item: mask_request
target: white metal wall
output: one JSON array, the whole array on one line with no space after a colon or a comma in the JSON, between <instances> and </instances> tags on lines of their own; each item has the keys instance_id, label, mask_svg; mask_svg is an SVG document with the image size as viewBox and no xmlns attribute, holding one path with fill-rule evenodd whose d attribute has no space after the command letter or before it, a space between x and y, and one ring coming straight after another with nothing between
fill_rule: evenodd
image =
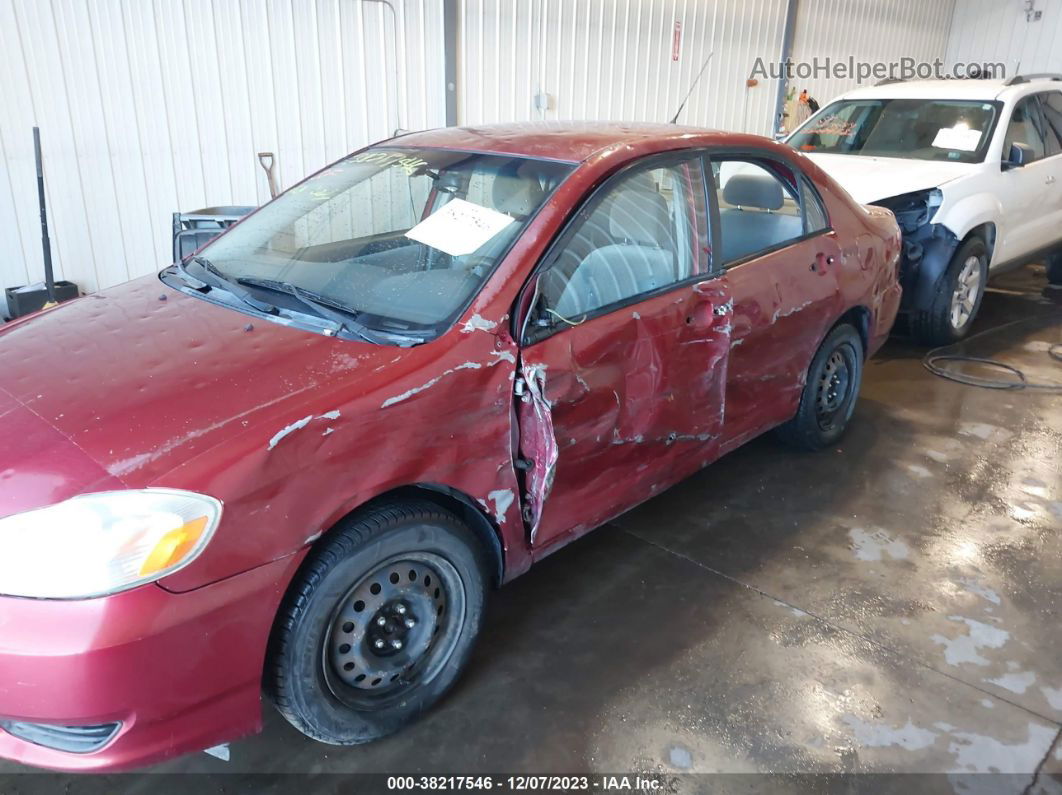
<instances>
[{"instance_id":1,"label":"white metal wall","mask_svg":"<svg viewBox=\"0 0 1062 795\"><path fill-rule=\"evenodd\" d=\"M745 84L757 54L777 61L781 48L787 0L461 0L461 47L459 112L462 123L539 119L586 119L667 122L674 114L682 97L710 53L714 55L679 121L697 125L768 133L775 100L774 84L763 83L748 90ZM678 60L673 59L675 22L683 26ZM550 95L550 108L536 110L533 97L541 92Z\"/></svg>"},{"instance_id":2,"label":"white metal wall","mask_svg":"<svg viewBox=\"0 0 1062 795\"><path fill-rule=\"evenodd\" d=\"M1024 0L963 0L956 6L948 49L948 61L1000 62L1006 65L1008 73L1062 72L1062 0L1035 0L1034 7L1043 13L1040 20L1027 20Z\"/></svg>"},{"instance_id":3,"label":"white metal wall","mask_svg":"<svg viewBox=\"0 0 1062 795\"><path fill-rule=\"evenodd\" d=\"M90 291L156 270L169 260L172 212L212 205L262 203L269 194L254 153L275 151L283 187L367 142L385 137L397 126L416 129L444 124L442 0L392 0L393 6L370 0L0 0L0 287L39 281L43 273L31 129L36 123L42 131L50 224L57 274Z\"/></svg>"},{"instance_id":4,"label":"white metal wall","mask_svg":"<svg viewBox=\"0 0 1062 795\"><path fill-rule=\"evenodd\" d=\"M808 62L817 57L822 62L827 56L837 61L850 59L873 63L887 63L910 57L919 62L931 62L935 59L945 60L952 17L956 7L956 0L799 0L793 51L793 60ZM856 78L814 77L810 79L792 81L798 93L805 88L822 106L838 95L860 86ZM958 0L958 7L967 7L970 0ZM874 78L862 85L874 85ZM999 4L1002 0L983 0Z\"/></svg>"}]
</instances>

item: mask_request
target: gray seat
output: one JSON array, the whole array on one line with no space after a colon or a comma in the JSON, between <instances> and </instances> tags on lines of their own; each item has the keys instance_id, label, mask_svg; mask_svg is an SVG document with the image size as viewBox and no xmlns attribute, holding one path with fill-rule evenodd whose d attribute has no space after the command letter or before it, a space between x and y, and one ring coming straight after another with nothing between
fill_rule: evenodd
<instances>
[{"instance_id":1,"label":"gray seat","mask_svg":"<svg viewBox=\"0 0 1062 795\"><path fill-rule=\"evenodd\" d=\"M550 304L559 315L571 318L668 285L676 280L676 263L674 237L667 203L657 191L635 178L605 200L594 214L605 213L608 219L611 243L592 250L565 280L565 274L555 272L542 289L548 298L559 293L559 298Z\"/></svg>"},{"instance_id":2,"label":"gray seat","mask_svg":"<svg viewBox=\"0 0 1062 795\"><path fill-rule=\"evenodd\" d=\"M732 262L803 236L803 223L799 216L776 212L784 205L784 194L781 184L775 177L765 174L736 174L729 179L723 189L723 199L733 207L721 210L720 215L722 242L722 255L725 262Z\"/></svg>"}]
</instances>

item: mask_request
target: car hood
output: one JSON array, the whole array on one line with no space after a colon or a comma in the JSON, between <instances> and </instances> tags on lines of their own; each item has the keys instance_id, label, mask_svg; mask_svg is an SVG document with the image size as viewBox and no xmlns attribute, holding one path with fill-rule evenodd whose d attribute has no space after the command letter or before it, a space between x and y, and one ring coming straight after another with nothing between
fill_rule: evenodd
<instances>
[{"instance_id":1,"label":"car hood","mask_svg":"<svg viewBox=\"0 0 1062 795\"><path fill-rule=\"evenodd\" d=\"M859 203L866 204L906 193L937 187L976 170L978 165L974 164L849 155L806 153L806 155L847 191Z\"/></svg>"},{"instance_id":2,"label":"car hood","mask_svg":"<svg viewBox=\"0 0 1062 795\"><path fill-rule=\"evenodd\" d=\"M51 428L55 445L60 437L98 467L94 473L82 473L84 481L108 477L130 487L145 487L191 457L267 420L275 422L353 381L351 370L370 374L362 383L384 385L402 372L401 358L409 350L333 338L263 320L180 293L151 276L75 301L0 328L0 393L7 402L8 414L0 407L0 449L5 450L0 470L10 466L17 475L37 462L14 455L7 439ZM0 496L12 484L0 480Z\"/></svg>"}]
</instances>

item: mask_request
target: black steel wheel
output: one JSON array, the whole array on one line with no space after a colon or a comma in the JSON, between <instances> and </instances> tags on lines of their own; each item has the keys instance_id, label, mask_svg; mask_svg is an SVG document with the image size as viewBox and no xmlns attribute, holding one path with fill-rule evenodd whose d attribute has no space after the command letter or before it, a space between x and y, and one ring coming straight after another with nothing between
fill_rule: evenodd
<instances>
[{"instance_id":1,"label":"black steel wheel","mask_svg":"<svg viewBox=\"0 0 1062 795\"><path fill-rule=\"evenodd\" d=\"M796 415L776 430L778 436L788 444L807 450L818 450L836 443L843 434L851 418L859 394L865 350L858 332L851 325L843 324L833 329L820 346L811 363Z\"/></svg>"},{"instance_id":2,"label":"black steel wheel","mask_svg":"<svg viewBox=\"0 0 1062 795\"><path fill-rule=\"evenodd\" d=\"M465 596L458 572L449 561L438 555L427 553L409 553L385 562L356 583L334 608L328 635L322 647L322 669L330 692L353 709L377 709L403 697L423 680L430 680L449 657L461 633Z\"/></svg>"},{"instance_id":3,"label":"black steel wheel","mask_svg":"<svg viewBox=\"0 0 1062 795\"><path fill-rule=\"evenodd\" d=\"M289 722L309 737L331 744L350 745L368 742L398 731L435 703L455 681L467 660L481 627L489 569L486 553L476 537L456 516L429 502L410 500L379 507L347 520L325 535L310 553L290 587L274 626L264 682L266 693Z\"/></svg>"}]
</instances>

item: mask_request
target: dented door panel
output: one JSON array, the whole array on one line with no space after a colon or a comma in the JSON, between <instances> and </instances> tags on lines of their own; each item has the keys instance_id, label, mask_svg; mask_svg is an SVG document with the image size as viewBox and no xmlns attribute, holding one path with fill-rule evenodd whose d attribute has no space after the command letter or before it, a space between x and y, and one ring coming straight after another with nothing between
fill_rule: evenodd
<instances>
[{"instance_id":1,"label":"dented door panel","mask_svg":"<svg viewBox=\"0 0 1062 795\"><path fill-rule=\"evenodd\" d=\"M525 477L533 546L540 550L593 528L655 494L716 457L723 419L727 353L730 345L730 305L724 282L712 280L676 289L563 330L522 350L522 373L529 384L520 411L521 455L531 466Z\"/></svg>"}]
</instances>

